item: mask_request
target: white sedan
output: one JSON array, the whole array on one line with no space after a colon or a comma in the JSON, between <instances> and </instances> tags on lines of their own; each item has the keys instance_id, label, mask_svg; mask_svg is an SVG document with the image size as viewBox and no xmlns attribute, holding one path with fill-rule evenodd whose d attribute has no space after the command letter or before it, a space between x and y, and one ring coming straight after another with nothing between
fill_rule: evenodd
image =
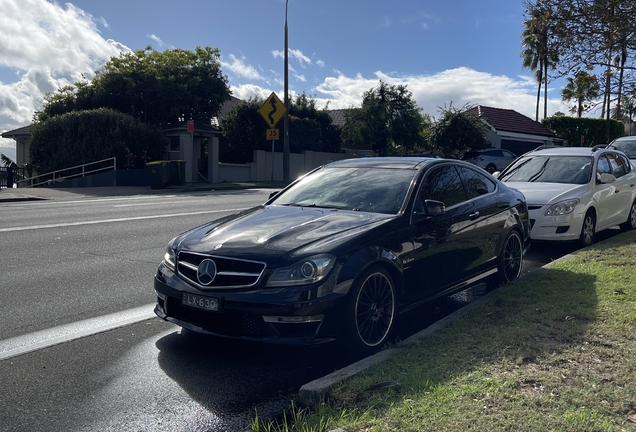
<instances>
[{"instance_id":1,"label":"white sedan","mask_svg":"<svg viewBox=\"0 0 636 432\"><path fill-rule=\"evenodd\" d=\"M509 186L522 192L527 200L531 226L531 239L539 241L578 241L582 247L594 243L595 233L608 228L619 225L624 231L636 228L636 173L625 153L602 146L592 147L557 147L540 149L524 154L496 176Z\"/></svg>"}]
</instances>

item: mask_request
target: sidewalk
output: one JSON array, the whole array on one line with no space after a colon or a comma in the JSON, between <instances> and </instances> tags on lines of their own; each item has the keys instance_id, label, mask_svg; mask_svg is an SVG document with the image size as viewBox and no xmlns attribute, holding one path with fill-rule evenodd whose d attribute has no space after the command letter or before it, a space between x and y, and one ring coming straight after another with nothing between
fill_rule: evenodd
<instances>
[{"instance_id":1,"label":"sidewalk","mask_svg":"<svg viewBox=\"0 0 636 432\"><path fill-rule=\"evenodd\" d=\"M252 188L263 188L282 189L285 185L281 182L248 182L244 183L220 183L214 184L202 183L174 186L170 186L160 189L153 189L149 186L128 186L96 187L74 188L53 188L49 187L27 188L0 189L0 203L41 200L68 199L80 199L88 197L121 196L129 196L155 194L199 192L223 190L243 189Z\"/></svg>"}]
</instances>

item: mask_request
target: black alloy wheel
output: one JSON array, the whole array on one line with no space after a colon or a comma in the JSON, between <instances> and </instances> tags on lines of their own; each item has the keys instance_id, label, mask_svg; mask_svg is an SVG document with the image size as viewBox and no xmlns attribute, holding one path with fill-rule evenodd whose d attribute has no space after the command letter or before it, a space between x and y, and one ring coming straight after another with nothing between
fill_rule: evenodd
<instances>
[{"instance_id":1,"label":"black alloy wheel","mask_svg":"<svg viewBox=\"0 0 636 432\"><path fill-rule=\"evenodd\" d=\"M523 242L519 233L517 230L512 230L505 239L499 258L499 281L503 284L516 280L520 276L523 264Z\"/></svg>"},{"instance_id":2,"label":"black alloy wheel","mask_svg":"<svg viewBox=\"0 0 636 432\"><path fill-rule=\"evenodd\" d=\"M396 308L396 295L394 283L389 273L381 267L373 266L361 273L352 287L351 298L347 316L346 335L347 347L355 352L371 352L380 347L387 342L394 327Z\"/></svg>"},{"instance_id":3,"label":"black alloy wheel","mask_svg":"<svg viewBox=\"0 0 636 432\"><path fill-rule=\"evenodd\" d=\"M491 174L493 174L497 169L495 165L491 164L488 164L490 165L487 165L486 170L488 172Z\"/></svg>"},{"instance_id":4,"label":"black alloy wheel","mask_svg":"<svg viewBox=\"0 0 636 432\"><path fill-rule=\"evenodd\" d=\"M636 201L634 201L631 206L630 209L627 221L621 224L620 225L621 230L625 232L631 230L636 229Z\"/></svg>"}]
</instances>

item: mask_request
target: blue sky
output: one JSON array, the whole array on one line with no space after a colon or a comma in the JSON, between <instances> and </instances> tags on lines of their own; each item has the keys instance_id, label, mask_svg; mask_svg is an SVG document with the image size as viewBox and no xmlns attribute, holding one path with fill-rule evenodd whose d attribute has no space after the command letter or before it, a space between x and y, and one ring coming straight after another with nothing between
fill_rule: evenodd
<instances>
[{"instance_id":1,"label":"blue sky","mask_svg":"<svg viewBox=\"0 0 636 432\"><path fill-rule=\"evenodd\" d=\"M436 117L439 107L450 105L460 107L467 103L514 109L534 119L536 88L531 71L522 69L519 52L524 10L520 0L394 0L390 2L371 0L288 0L289 60L289 88L292 93L305 93L332 109L359 106L363 93L383 80L393 85L405 84L423 111ZM222 67L234 96L243 99L258 95L266 97L273 91L283 98L285 0L127 0L54 2L46 0L0 0L0 132L28 125L35 111L41 108L44 94L79 80L82 74L89 77L111 57L125 51L142 49L148 45L159 51L172 48L193 49L198 45L220 48ZM555 81L550 87L548 115L569 109L560 101L561 83ZM13 159L15 152L13 140L0 139L0 151Z\"/></svg>"}]
</instances>

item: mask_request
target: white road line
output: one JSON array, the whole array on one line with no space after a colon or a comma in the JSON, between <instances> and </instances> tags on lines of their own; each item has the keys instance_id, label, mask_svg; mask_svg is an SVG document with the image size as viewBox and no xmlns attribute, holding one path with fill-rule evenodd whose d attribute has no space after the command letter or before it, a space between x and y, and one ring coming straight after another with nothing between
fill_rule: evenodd
<instances>
[{"instance_id":1,"label":"white road line","mask_svg":"<svg viewBox=\"0 0 636 432\"><path fill-rule=\"evenodd\" d=\"M0 341L0 361L13 357L84 337L108 331L156 317L153 311L155 303L99 317L93 318L24 335Z\"/></svg>"},{"instance_id":2,"label":"white road line","mask_svg":"<svg viewBox=\"0 0 636 432\"><path fill-rule=\"evenodd\" d=\"M31 207L35 206L54 205L85 203L101 203L107 201L139 200L140 199L153 199L177 197L177 195L138 195L130 197L97 198L86 197L78 200L51 200L45 199L41 201L27 201L15 202L12 204L7 205L7 207L27 206Z\"/></svg>"},{"instance_id":3,"label":"white road line","mask_svg":"<svg viewBox=\"0 0 636 432\"><path fill-rule=\"evenodd\" d=\"M141 203L127 204L123 204L113 205L114 208L127 207L143 206L147 206L161 204L166 205L170 204L175 205L181 205L187 203L202 203L202 199L201 198L196 200L180 201L167 201L157 202Z\"/></svg>"},{"instance_id":4,"label":"white road line","mask_svg":"<svg viewBox=\"0 0 636 432\"><path fill-rule=\"evenodd\" d=\"M229 212L234 212L244 210L244 208L238 209L231 209L215 210L195 212L171 214L157 215L122 218L88 221L84 221L64 223L54 224L38 225L18 227L0 228L0 233L5 232L24 231L29 230L64 227L88 225L107 223L123 222L141 220L165 218L187 216L218 213Z\"/></svg>"}]
</instances>

